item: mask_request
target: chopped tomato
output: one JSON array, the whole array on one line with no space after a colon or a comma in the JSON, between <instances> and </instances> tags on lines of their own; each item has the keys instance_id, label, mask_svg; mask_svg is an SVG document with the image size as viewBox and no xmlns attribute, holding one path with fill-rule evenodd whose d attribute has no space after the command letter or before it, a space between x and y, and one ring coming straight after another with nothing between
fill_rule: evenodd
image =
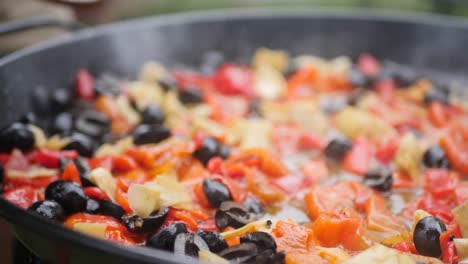
<instances>
[{"instance_id":1,"label":"chopped tomato","mask_svg":"<svg viewBox=\"0 0 468 264\"><path fill-rule=\"evenodd\" d=\"M249 109L249 102L244 97L238 96L228 96L215 93L208 93L205 97L205 102L211 106L212 110L212 118L217 121L221 122L225 122L246 115Z\"/></svg>"},{"instance_id":2,"label":"chopped tomato","mask_svg":"<svg viewBox=\"0 0 468 264\"><path fill-rule=\"evenodd\" d=\"M309 216L313 219L315 219L323 213L329 214L337 212L343 208L353 208L354 206L353 201L355 194L353 189L350 184L346 183L339 183L332 186L322 186L314 188L311 192L309 192L304 196L305 202Z\"/></svg>"},{"instance_id":3,"label":"chopped tomato","mask_svg":"<svg viewBox=\"0 0 468 264\"><path fill-rule=\"evenodd\" d=\"M120 156L116 156L112 157L112 161L113 169L114 169L120 172L125 172L133 170L137 168L138 166L136 162L130 156L124 155L118 155Z\"/></svg>"},{"instance_id":4,"label":"chopped tomato","mask_svg":"<svg viewBox=\"0 0 468 264\"><path fill-rule=\"evenodd\" d=\"M417 205L417 209L421 209L426 211L432 215L437 217L445 223L450 223L453 219L453 215L451 211L455 206L455 203L449 199L437 199L430 195L425 195L419 199Z\"/></svg>"},{"instance_id":5,"label":"chopped tomato","mask_svg":"<svg viewBox=\"0 0 468 264\"><path fill-rule=\"evenodd\" d=\"M357 61L357 68L363 73L368 76L373 77L377 76L380 72L381 71L381 67L380 63L376 58L369 54L365 53L360 55Z\"/></svg>"},{"instance_id":6,"label":"chopped tomato","mask_svg":"<svg viewBox=\"0 0 468 264\"><path fill-rule=\"evenodd\" d=\"M301 253L310 253L314 251L316 245L313 238L314 236L313 230L307 227L298 225L284 221L278 221L271 233L274 237L277 244L278 251L283 251Z\"/></svg>"},{"instance_id":7,"label":"chopped tomato","mask_svg":"<svg viewBox=\"0 0 468 264\"><path fill-rule=\"evenodd\" d=\"M33 154L32 161L41 165L48 168L59 168L59 161L61 157L71 160L75 160L78 156L78 152L74 150L55 151L55 150L44 149L39 151L37 151L34 156Z\"/></svg>"},{"instance_id":8,"label":"chopped tomato","mask_svg":"<svg viewBox=\"0 0 468 264\"><path fill-rule=\"evenodd\" d=\"M381 141L379 141L377 145L377 149L375 155L378 160L386 164L393 160L394 157L398 149L399 145L399 138L395 136L396 137L385 138Z\"/></svg>"},{"instance_id":9,"label":"chopped tomato","mask_svg":"<svg viewBox=\"0 0 468 264\"><path fill-rule=\"evenodd\" d=\"M391 247L400 251L413 254L417 254L417 251L413 243L406 241L395 244Z\"/></svg>"},{"instance_id":10,"label":"chopped tomato","mask_svg":"<svg viewBox=\"0 0 468 264\"><path fill-rule=\"evenodd\" d=\"M284 176L288 174L288 170L281 160L275 156L271 153L264 149L255 148L245 150L242 154L247 157L252 155L258 157L260 160L260 168L262 172L269 176L275 177L279 177Z\"/></svg>"},{"instance_id":11,"label":"chopped tomato","mask_svg":"<svg viewBox=\"0 0 468 264\"><path fill-rule=\"evenodd\" d=\"M279 202L283 201L285 199L285 195L283 191L269 182L264 176L257 172L253 173L250 173L245 176L246 182L246 188L260 200L263 204L268 205Z\"/></svg>"},{"instance_id":12,"label":"chopped tomato","mask_svg":"<svg viewBox=\"0 0 468 264\"><path fill-rule=\"evenodd\" d=\"M90 198L98 200L110 200L106 193L99 188L97 187L86 187L83 189L85 194Z\"/></svg>"},{"instance_id":13,"label":"chopped tomato","mask_svg":"<svg viewBox=\"0 0 468 264\"><path fill-rule=\"evenodd\" d=\"M320 151L323 147L323 143L321 139L317 136L311 133L303 133L298 137L297 148L300 150L316 150Z\"/></svg>"},{"instance_id":14,"label":"chopped tomato","mask_svg":"<svg viewBox=\"0 0 468 264\"><path fill-rule=\"evenodd\" d=\"M95 94L95 87L94 89L95 82L94 77L85 69L79 69L76 75L75 84L75 88L80 98L84 100L91 100L94 98Z\"/></svg>"},{"instance_id":15,"label":"chopped tomato","mask_svg":"<svg viewBox=\"0 0 468 264\"><path fill-rule=\"evenodd\" d=\"M456 170L464 174L468 174L468 146L465 141L468 140L468 126L461 124L456 124L447 134L442 137L440 143L445 152L450 163Z\"/></svg>"},{"instance_id":16,"label":"chopped tomato","mask_svg":"<svg viewBox=\"0 0 468 264\"><path fill-rule=\"evenodd\" d=\"M394 233L396 232L399 233L406 231L406 228L403 222L401 221L394 215L391 212L387 207L384 198L378 195L374 195L368 199L365 206L366 207L365 212L366 214L367 228L374 231Z\"/></svg>"},{"instance_id":17,"label":"chopped tomato","mask_svg":"<svg viewBox=\"0 0 468 264\"><path fill-rule=\"evenodd\" d=\"M363 137L358 137L355 141L351 150L347 152L344 158L343 163L343 169L354 173L362 176L368 170L371 160L372 156L370 143L367 139Z\"/></svg>"},{"instance_id":18,"label":"chopped tomato","mask_svg":"<svg viewBox=\"0 0 468 264\"><path fill-rule=\"evenodd\" d=\"M227 95L241 95L251 99L254 96L253 85L253 73L249 68L240 66L233 64L224 64L215 74L213 78L214 85L217 91Z\"/></svg>"},{"instance_id":19,"label":"chopped tomato","mask_svg":"<svg viewBox=\"0 0 468 264\"><path fill-rule=\"evenodd\" d=\"M132 148L127 151L127 154L130 156L138 163L142 166L148 168L152 168L155 162L155 158L153 154L150 151L143 148Z\"/></svg>"},{"instance_id":20,"label":"chopped tomato","mask_svg":"<svg viewBox=\"0 0 468 264\"><path fill-rule=\"evenodd\" d=\"M303 189L308 187L308 185L306 184L304 176L300 175L291 175L282 177L278 178L272 180L273 183L289 194L297 193L298 192Z\"/></svg>"},{"instance_id":21,"label":"chopped tomato","mask_svg":"<svg viewBox=\"0 0 468 264\"><path fill-rule=\"evenodd\" d=\"M458 174L454 172L449 171L445 169L428 169L425 172L426 181L425 179L425 186L426 190L430 192L434 197L439 198L455 198L455 189L458 185L460 181Z\"/></svg>"},{"instance_id":22,"label":"chopped tomato","mask_svg":"<svg viewBox=\"0 0 468 264\"><path fill-rule=\"evenodd\" d=\"M29 186L35 188L44 188L48 186L51 183L59 179L59 177L57 176L47 176L43 177L28 178L14 177L16 178L9 177L5 177L4 182L5 186L19 187L22 186Z\"/></svg>"},{"instance_id":23,"label":"chopped tomato","mask_svg":"<svg viewBox=\"0 0 468 264\"><path fill-rule=\"evenodd\" d=\"M453 240L453 238L458 238L462 237L460 231L458 224L454 223L453 223L446 225L447 227L447 231L446 231L441 234L439 238L440 244L442 251L442 258L445 264L446 263L454 264L458 263L458 258Z\"/></svg>"},{"instance_id":24,"label":"chopped tomato","mask_svg":"<svg viewBox=\"0 0 468 264\"><path fill-rule=\"evenodd\" d=\"M300 169L306 178L305 180L308 184L312 185L316 184L320 182L320 180L327 178L329 176L329 172L325 161L321 159L313 159L315 160L310 160L303 163Z\"/></svg>"},{"instance_id":25,"label":"chopped tomato","mask_svg":"<svg viewBox=\"0 0 468 264\"><path fill-rule=\"evenodd\" d=\"M318 77L318 73L316 69L312 67L305 67L300 69L293 74L288 80L287 86L288 92L288 98L303 98L312 96L314 93L313 87L312 87L314 83Z\"/></svg>"},{"instance_id":26,"label":"chopped tomato","mask_svg":"<svg viewBox=\"0 0 468 264\"><path fill-rule=\"evenodd\" d=\"M81 185L80 173L79 172L75 164L73 163L68 163L64 169L64 171L62 175L62 179L70 181L73 181Z\"/></svg>"},{"instance_id":27,"label":"chopped tomato","mask_svg":"<svg viewBox=\"0 0 468 264\"><path fill-rule=\"evenodd\" d=\"M89 165L92 169L99 168L104 168L110 171L112 171L113 167L113 161L112 157L108 156L109 157L93 158L89 159L88 161Z\"/></svg>"},{"instance_id":28,"label":"chopped tomato","mask_svg":"<svg viewBox=\"0 0 468 264\"><path fill-rule=\"evenodd\" d=\"M32 205L32 204L38 200L38 195L37 191L33 188L29 186L24 186L12 190L7 192L3 194L3 197L10 202L24 209L26 209Z\"/></svg>"},{"instance_id":29,"label":"chopped tomato","mask_svg":"<svg viewBox=\"0 0 468 264\"><path fill-rule=\"evenodd\" d=\"M319 264L323 264L328 263L319 256L313 253L298 253L292 252L294 253L288 253L286 254L285 263L288 264L303 264L310 263Z\"/></svg>"}]
</instances>

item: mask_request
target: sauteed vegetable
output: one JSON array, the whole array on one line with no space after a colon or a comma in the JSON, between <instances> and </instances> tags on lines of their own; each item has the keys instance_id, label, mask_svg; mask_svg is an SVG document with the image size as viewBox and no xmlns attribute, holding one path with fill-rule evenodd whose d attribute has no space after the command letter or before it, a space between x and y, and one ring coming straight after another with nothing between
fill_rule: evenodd
<instances>
[{"instance_id":1,"label":"sauteed vegetable","mask_svg":"<svg viewBox=\"0 0 468 264\"><path fill-rule=\"evenodd\" d=\"M214 263L462 263L468 260L468 119L466 102L452 96L446 86L392 62L380 61L368 54L362 54L353 62L348 56L328 60L307 55L291 57L287 52L262 48L255 53L249 66L224 61L221 54L211 53L204 57L199 69L167 69L156 61L143 65L137 80L129 80L106 73L96 76L85 69L78 70L72 89L49 89L38 87L34 92L34 110L0 131L0 180L3 197L20 207L79 232L133 247L142 246L164 250Z\"/></svg>"}]
</instances>

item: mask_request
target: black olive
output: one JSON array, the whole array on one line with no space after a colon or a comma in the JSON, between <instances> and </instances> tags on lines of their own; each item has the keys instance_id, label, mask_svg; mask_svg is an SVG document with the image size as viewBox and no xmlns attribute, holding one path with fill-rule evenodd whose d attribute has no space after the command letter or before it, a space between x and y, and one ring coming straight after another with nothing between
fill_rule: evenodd
<instances>
[{"instance_id":1,"label":"black olive","mask_svg":"<svg viewBox=\"0 0 468 264\"><path fill-rule=\"evenodd\" d=\"M45 116L50 115L50 110L51 108L49 91L44 87L40 86L38 87L37 87L33 90L30 98L31 102L34 107L35 111L42 116Z\"/></svg>"},{"instance_id":2,"label":"black olive","mask_svg":"<svg viewBox=\"0 0 468 264\"><path fill-rule=\"evenodd\" d=\"M347 152L352 149L352 143L347 139L343 137L339 137L334 139L329 142L324 151L324 155L328 158L335 161L341 161L344 157Z\"/></svg>"},{"instance_id":3,"label":"black olive","mask_svg":"<svg viewBox=\"0 0 468 264\"><path fill-rule=\"evenodd\" d=\"M44 201L39 201L32 204L28 209L28 211L33 212L40 215L52 220L57 221L63 221L65 218L65 213L63 207L58 202L51 200L42 200Z\"/></svg>"},{"instance_id":4,"label":"black olive","mask_svg":"<svg viewBox=\"0 0 468 264\"><path fill-rule=\"evenodd\" d=\"M175 79L170 75L163 75L158 81L159 85L163 88L163 90L167 92L168 91L173 89L178 88L178 85Z\"/></svg>"},{"instance_id":5,"label":"black olive","mask_svg":"<svg viewBox=\"0 0 468 264\"><path fill-rule=\"evenodd\" d=\"M77 132L76 132L71 135L71 142L64 147L63 149L68 150L75 150L81 155L86 157L90 157L93 155L95 148L95 143L92 139L85 135Z\"/></svg>"},{"instance_id":6,"label":"black olive","mask_svg":"<svg viewBox=\"0 0 468 264\"><path fill-rule=\"evenodd\" d=\"M12 150L13 148L17 148L23 151L29 150L34 147L35 141L34 134L28 129L27 125L20 123L13 123L0 131L0 149L3 151L8 152Z\"/></svg>"},{"instance_id":7,"label":"black olive","mask_svg":"<svg viewBox=\"0 0 468 264\"><path fill-rule=\"evenodd\" d=\"M353 87L368 88L372 87L374 82L373 78L367 76L358 69L354 67L353 67L349 70L348 77L349 81Z\"/></svg>"},{"instance_id":8,"label":"black olive","mask_svg":"<svg viewBox=\"0 0 468 264\"><path fill-rule=\"evenodd\" d=\"M227 201L231 201L232 199L231 195L228 188L222 183L219 181L214 180L210 179L205 179L203 182L203 189L208 201L213 208L218 208L222 202Z\"/></svg>"},{"instance_id":9,"label":"black olive","mask_svg":"<svg viewBox=\"0 0 468 264\"><path fill-rule=\"evenodd\" d=\"M366 185L379 191L385 192L391 190L393 183L393 178L392 173L389 169L381 167L375 169L373 169L365 173L364 178L363 180Z\"/></svg>"},{"instance_id":10,"label":"black olive","mask_svg":"<svg viewBox=\"0 0 468 264\"><path fill-rule=\"evenodd\" d=\"M27 113L21 116L19 120L19 122L20 122L24 124L38 124L38 118L35 113L31 112L27 112Z\"/></svg>"},{"instance_id":11,"label":"black olive","mask_svg":"<svg viewBox=\"0 0 468 264\"><path fill-rule=\"evenodd\" d=\"M201 250L209 250L209 247L201 237L195 234L191 233L181 233L176 236L176 238L174 242L174 251L175 255L180 256L187 256L198 257L198 252Z\"/></svg>"},{"instance_id":12,"label":"black olive","mask_svg":"<svg viewBox=\"0 0 468 264\"><path fill-rule=\"evenodd\" d=\"M106 116L101 113L94 111L88 110L78 115L75 122L75 128L77 131L89 136L96 138L101 136L106 133L109 129L109 120Z\"/></svg>"},{"instance_id":13,"label":"black olive","mask_svg":"<svg viewBox=\"0 0 468 264\"><path fill-rule=\"evenodd\" d=\"M240 204L230 201L226 201L221 204L216 212L215 217L216 226L217 226L219 230L224 230L226 227L231 226L235 228L239 228L255 220L255 216L248 211L245 207Z\"/></svg>"},{"instance_id":14,"label":"black olive","mask_svg":"<svg viewBox=\"0 0 468 264\"><path fill-rule=\"evenodd\" d=\"M222 65L224 61L224 57L222 53L218 51L210 51L203 54L200 66L200 71L205 74L207 75L211 75L215 73L218 68Z\"/></svg>"},{"instance_id":15,"label":"black olive","mask_svg":"<svg viewBox=\"0 0 468 264\"><path fill-rule=\"evenodd\" d=\"M446 227L444 223L436 217L431 216L427 216L420 220L416 225L414 230L413 239L416 248L419 253L425 256L434 257L440 257L441 253L440 240L439 241L440 234L446 231Z\"/></svg>"},{"instance_id":16,"label":"black olive","mask_svg":"<svg viewBox=\"0 0 468 264\"><path fill-rule=\"evenodd\" d=\"M218 253L218 255L230 261L237 263L241 263L249 259L258 254L257 245L253 243L240 243L240 244L233 246L227 248Z\"/></svg>"},{"instance_id":17,"label":"black olive","mask_svg":"<svg viewBox=\"0 0 468 264\"><path fill-rule=\"evenodd\" d=\"M208 246L210 251L216 253L221 251L228 247L227 243L223 236L218 233L219 232L204 231L200 229L200 230L197 231L197 235L199 235L205 242Z\"/></svg>"},{"instance_id":18,"label":"black olive","mask_svg":"<svg viewBox=\"0 0 468 264\"><path fill-rule=\"evenodd\" d=\"M123 215L122 220L123 224L132 232L137 233L142 233L151 232L159 228L164 222L167 217L169 210L167 207L163 207L159 211L153 212L150 216L146 217L141 217L137 215Z\"/></svg>"},{"instance_id":19,"label":"black olive","mask_svg":"<svg viewBox=\"0 0 468 264\"><path fill-rule=\"evenodd\" d=\"M105 73L98 78L95 83L95 90L97 94L104 95L109 94L107 95L111 95L118 96L119 95L121 91L120 86L120 81L112 75Z\"/></svg>"},{"instance_id":20,"label":"black olive","mask_svg":"<svg viewBox=\"0 0 468 264\"><path fill-rule=\"evenodd\" d=\"M73 101L73 95L71 91L66 89L57 89L52 92L51 97L51 102L52 110L55 112L60 112L70 108L71 105Z\"/></svg>"},{"instance_id":21,"label":"black olive","mask_svg":"<svg viewBox=\"0 0 468 264\"><path fill-rule=\"evenodd\" d=\"M248 197L244 202L243 204L246 209L248 209L249 212L256 215L256 218L259 218L264 215L266 211L264 206L256 199L251 197Z\"/></svg>"},{"instance_id":22,"label":"black olive","mask_svg":"<svg viewBox=\"0 0 468 264\"><path fill-rule=\"evenodd\" d=\"M443 91L439 89L432 89L426 93L424 97L424 103L427 105L433 102L438 102L447 105L449 104L449 97L448 92Z\"/></svg>"},{"instance_id":23,"label":"black olive","mask_svg":"<svg viewBox=\"0 0 468 264\"><path fill-rule=\"evenodd\" d=\"M148 238L147 242L147 246L168 251L174 251L174 243L177 236L182 233L188 233L185 223L177 222L179 223L174 223L160 230L154 235Z\"/></svg>"},{"instance_id":24,"label":"black olive","mask_svg":"<svg viewBox=\"0 0 468 264\"><path fill-rule=\"evenodd\" d=\"M240 238L240 242L243 243L252 243L256 244L258 250L261 251L267 250L269 249L275 252L277 247L276 243L273 237L269 234L265 232L259 232L261 231L257 232L253 232L243 236Z\"/></svg>"},{"instance_id":25,"label":"black olive","mask_svg":"<svg viewBox=\"0 0 468 264\"><path fill-rule=\"evenodd\" d=\"M49 132L52 134L55 134L68 135L71 131L73 127L73 118L71 114L67 112L64 112L57 115L53 118L49 128Z\"/></svg>"},{"instance_id":26,"label":"black olive","mask_svg":"<svg viewBox=\"0 0 468 264\"><path fill-rule=\"evenodd\" d=\"M243 262L244 263L266 264L284 264L285 262L285 252L283 251L276 253L275 251L268 249L270 250L265 250L261 252L260 252L248 259Z\"/></svg>"},{"instance_id":27,"label":"black olive","mask_svg":"<svg viewBox=\"0 0 468 264\"><path fill-rule=\"evenodd\" d=\"M45 198L48 200L53 200L61 204L66 213L70 214L84 211L86 208L87 198L81 186L74 182L62 180L58 180L49 184L45 191Z\"/></svg>"},{"instance_id":28,"label":"black olive","mask_svg":"<svg viewBox=\"0 0 468 264\"><path fill-rule=\"evenodd\" d=\"M437 146L432 146L426 150L423 156L423 162L426 167L431 168L448 168L449 166L449 162L445 154L445 152L441 147Z\"/></svg>"},{"instance_id":29,"label":"black olive","mask_svg":"<svg viewBox=\"0 0 468 264\"><path fill-rule=\"evenodd\" d=\"M139 125L133 132L132 134L134 142L134 144L139 145L145 144L158 143L170 137L171 133L169 129L163 126L157 125L152 125L142 124L144 125Z\"/></svg>"},{"instance_id":30,"label":"black olive","mask_svg":"<svg viewBox=\"0 0 468 264\"><path fill-rule=\"evenodd\" d=\"M85 212L91 214L98 214L99 212L100 207L100 203L97 201L93 199L88 199L86 204L86 208Z\"/></svg>"},{"instance_id":31,"label":"black olive","mask_svg":"<svg viewBox=\"0 0 468 264\"><path fill-rule=\"evenodd\" d=\"M203 140L202 145L202 146L197 149L193 154L193 156L205 165L206 165L211 158L218 156L224 159L226 159L230 154L230 149L228 146L221 143L217 140L216 139L211 137L208 137Z\"/></svg>"},{"instance_id":32,"label":"black olive","mask_svg":"<svg viewBox=\"0 0 468 264\"><path fill-rule=\"evenodd\" d=\"M203 100L203 95L199 89L192 87L188 87L185 89L179 89L178 92L178 97L181 103L182 102L184 104L192 104L201 103Z\"/></svg>"},{"instance_id":33,"label":"black olive","mask_svg":"<svg viewBox=\"0 0 468 264\"><path fill-rule=\"evenodd\" d=\"M148 105L142 113L142 123L147 124L163 124L163 123L165 119L165 115L163 111L160 106L153 104L149 105Z\"/></svg>"},{"instance_id":34,"label":"black olive","mask_svg":"<svg viewBox=\"0 0 468 264\"><path fill-rule=\"evenodd\" d=\"M98 214L104 215L106 216L110 216L120 221L122 217L125 213L125 211L121 206L110 201L105 200L101 200L99 203L99 207Z\"/></svg>"},{"instance_id":35,"label":"black olive","mask_svg":"<svg viewBox=\"0 0 468 264\"><path fill-rule=\"evenodd\" d=\"M78 157L74 162L78 171L80 174L80 179L84 187L91 187L96 185L90 181L89 176L91 169L85 159L81 157Z\"/></svg>"}]
</instances>

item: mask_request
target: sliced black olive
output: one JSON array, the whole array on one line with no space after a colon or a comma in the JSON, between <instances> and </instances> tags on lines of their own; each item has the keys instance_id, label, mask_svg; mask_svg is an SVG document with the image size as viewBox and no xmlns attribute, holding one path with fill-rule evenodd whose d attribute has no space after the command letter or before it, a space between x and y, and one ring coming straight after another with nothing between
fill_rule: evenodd
<instances>
[{"instance_id":1,"label":"sliced black olive","mask_svg":"<svg viewBox=\"0 0 468 264\"><path fill-rule=\"evenodd\" d=\"M441 253L440 240L439 241L440 234L446 231L446 227L444 223L436 217L431 216L427 216L420 220L416 225L414 230L413 239L416 248L419 253L425 256L434 257L440 257Z\"/></svg>"},{"instance_id":2,"label":"sliced black olive","mask_svg":"<svg viewBox=\"0 0 468 264\"><path fill-rule=\"evenodd\" d=\"M257 232L253 232L243 236L240 238L240 242L243 243L252 243L256 244L258 250L261 251L267 250L269 249L275 252L277 247L276 243L273 237L269 234L265 232L261 232L259 231Z\"/></svg>"},{"instance_id":3,"label":"sliced black olive","mask_svg":"<svg viewBox=\"0 0 468 264\"><path fill-rule=\"evenodd\" d=\"M61 180L59 180L49 184L45 191L45 198L48 200L53 200L61 204L66 213L70 214L84 211L86 208L87 198L81 186L74 182Z\"/></svg>"},{"instance_id":4,"label":"sliced black olive","mask_svg":"<svg viewBox=\"0 0 468 264\"><path fill-rule=\"evenodd\" d=\"M168 251L174 251L174 243L177 236L182 233L188 233L185 223L180 223L175 223L168 226L160 230L154 235L148 238L147 242L147 246Z\"/></svg>"},{"instance_id":5,"label":"sliced black olive","mask_svg":"<svg viewBox=\"0 0 468 264\"><path fill-rule=\"evenodd\" d=\"M198 257L198 252L201 250L209 250L209 247L201 237L195 234L191 233L181 233L176 236L176 238L174 244L174 251L175 255L182 256L187 256Z\"/></svg>"},{"instance_id":6,"label":"sliced black olive","mask_svg":"<svg viewBox=\"0 0 468 264\"><path fill-rule=\"evenodd\" d=\"M137 145L148 144L153 143L157 143L161 141L170 137L171 133L169 129L163 126L157 125L152 125L142 124L144 125L139 125L133 132L132 134L134 142Z\"/></svg>"},{"instance_id":7,"label":"sliced black olive","mask_svg":"<svg viewBox=\"0 0 468 264\"><path fill-rule=\"evenodd\" d=\"M448 93L445 92L440 90L441 89L432 89L426 93L424 97L424 103L427 105L433 102L438 102L447 105L449 104L449 97Z\"/></svg>"},{"instance_id":8,"label":"sliced black olive","mask_svg":"<svg viewBox=\"0 0 468 264\"><path fill-rule=\"evenodd\" d=\"M51 200L42 200L44 201L39 201L32 204L28 209L28 211L41 215L49 219L56 221L63 221L65 218L65 212L62 206L58 202Z\"/></svg>"},{"instance_id":9,"label":"sliced black olive","mask_svg":"<svg viewBox=\"0 0 468 264\"><path fill-rule=\"evenodd\" d=\"M100 205L99 201L97 201L93 199L88 199L86 204L86 208L85 212L91 214L97 214L99 213Z\"/></svg>"},{"instance_id":10,"label":"sliced black olive","mask_svg":"<svg viewBox=\"0 0 468 264\"><path fill-rule=\"evenodd\" d=\"M107 94L116 96L120 94L121 90L120 89L120 81L112 75L105 73L98 78L95 83L95 90L97 94L103 95Z\"/></svg>"},{"instance_id":11,"label":"sliced black olive","mask_svg":"<svg viewBox=\"0 0 468 264\"><path fill-rule=\"evenodd\" d=\"M228 158L230 154L230 150L229 146L226 145L221 143L216 139L211 137L208 137L203 140L202 145L202 146L197 149L193 154L193 156L205 165L206 165L211 158L218 156L224 159Z\"/></svg>"},{"instance_id":12,"label":"sliced black olive","mask_svg":"<svg viewBox=\"0 0 468 264\"><path fill-rule=\"evenodd\" d=\"M240 243L240 244L233 246L227 248L218 253L218 255L230 261L237 263L241 263L251 258L256 255L257 255L258 251L257 249L257 245L253 243Z\"/></svg>"},{"instance_id":13,"label":"sliced black olive","mask_svg":"<svg viewBox=\"0 0 468 264\"><path fill-rule=\"evenodd\" d=\"M354 87L368 88L372 87L374 81L373 78L371 78L367 76L358 69L356 67L352 67L349 71L348 76L348 78L351 84Z\"/></svg>"},{"instance_id":14,"label":"sliced black olive","mask_svg":"<svg viewBox=\"0 0 468 264\"><path fill-rule=\"evenodd\" d=\"M221 204L216 212L215 217L216 226L221 230L225 229L226 227L231 226L235 228L239 228L255 220L255 216L248 211L245 207L240 204L230 201L226 201Z\"/></svg>"},{"instance_id":15,"label":"sliced black olive","mask_svg":"<svg viewBox=\"0 0 468 264\"><path fill-rule=\"evenodd\" d=\"M27 112L27 113L21 116L19 120L19 122L20 122L24 124L38 124L38 118L35 113L31 112Z\"/></svg>"},{"instance_id":16,"label":"sliced black olive","mask_svg":"<svg viewBox=\"0 0 468 264\"><path fill-rule=\"evenodd\" d=\"M284 264L285 262L285 252L283 251L277 253L274 251L269 249L258 253L250 258L244 261L243 263L267 264Z\"/></svg>"},{"instance_id":17,"label":"sliced black olive","mask_svg":"<svg viewBox=\"0 0 468 264\"><path fill-rule=\"evenodd\" d=\"M158 81L159 85L163 88L163 90L167 92L168 91L172 89L178 88L178 85L175 79L170 75L163 75Z\"/></svg>"},{"instance_id":18,"label":"sliced black olive","mask_svg":"<svg viewBox=\"0 0 468 264\"><path fill-rule=\"evenodd\" d=\"M49 127L49 130L50 134L55 134L68 135L71 131L73 127L73 118L71 114L67 112L64 112L59 114L53 118Z\"/></svg>"},{"instance_id":19,"label":"sliced black olive","mask_svg":"<svg viewBox=\"0 0 468 264\"><path fill-rule=\"evenodd\" d=\"M81 155L86 157L90 157L93 155L96 145L95 147L95 142L89 137L83 134L76 132L71 135L71 142L64 147L65 150L75 150Z\"/></svg>"},{"instance_id":20,"label":"sliced black olive","mask_svg":"<svg viewBox=\"0 0 468 264\"><path fill-rule=\"evenodd\" d=\"M73 95L71 91L67 89L57 89L52 92L51 97L51 102L52 110L55 112L60 112L70 108L71 105L73 101Z\"/></svg>"},{"instance_id":21,"label":"sliced black olive","mask_svg":"<svg viewBox=\"0 0 468 264\"><path fill-rule=\"evenodd\" d=\"M383 168L379 167L371 170L365 173L364 180L364 184L365 184L370 187L383 192L388 191L392 188L393 180L392 172L389 169L381 167Z\"/></svg>"},{"instance_id":22,"label":"sliced black olive","mask_svg":"<svg viewBox=\"0 0 468 264\"><path fill-rule=\"evenodd\" d=\"M201 103L203 100L203 95L199 89L192 87L188 87L185 89L179 89L178 92L178 97L181 103L182 102L184 104L194 104Z\"/></svg>"},{"instance_id":23,"label":"sliced black olive","mask_svg":"<svg viewBox=\"0 0 468 264\"><path fill-rule=\"evenodd\" d=\"M246 209L251 213L256 215L256 218L259 218L265 214L266 210L264 206L256 199L252 197L248 197L244 202L243 204Z\"/></svg>"},{"instance_id":24,"label":"sliced black olive","mask_svg":"<svg viewBox=\"0 0 468 264\"><path fill-rule=\"evenodd\" d=\"M14 123L4 128L0 132L0 149L3 151L8 152L12 150L13 148L17 148L23 151L29 150L34 147L35 141L34 134L28 129L27 125L17 122L19 123Z\"/></svg>"},{"instance_id":25,"label":"sliced black olive","mask_svg":"<svg viewBox=\"0 0 468 264\"><path fill-rule=\"evenodd\" d=\"M329 142L324 151L324 155L328 158L335 161L341 161L344 157L347 152L352 149L352 143L347 139L343 137L339 137L334 139Z\"/></svg>"},{"instance_id":26,"label":"sliced black olive","mask_svg":"<svg viewBox=\"0 0 468 264\"><path fill-rule=\"evenodd\" d=\"M101 113L94 111L89 110L83 112L78 115L75 124L75 128L77 131L89 136L96 138L101 136L106 133L109 129L109 121L107 117Z\"/></svg>"},{"instance_id":27,"label":"sliced black olive","mask_svg":"<svg viewBox=\"0 0 468 264\"><path fill-rule=\"evenodd\" d=\"M91 187L96 185L90 181L89 176L91 169L85 159L81 157L78 157L74 162L78 171L80 174L80 179L84 187Z\"/></svg>"},{"instance_id":28,"label":"sliced black olive","mask_svg":"<svg viewBox=\"0 0 468 264\"><path fill-rule=\"evenodd\" d=\"M207 75L211 75L215 73L218 68L222 65L224 61L224 57L222 53L217 51L210 51L204 54L203 54L200 66L200 71L205 74Z\"/></svg>"},{"instance_id":29,"label":"sliced black olive","mask_svg":"<svg viewBox=\"0 0 468 264\"><path fill-rule=\"evenodd\" d=\"M203 189L208 201L213 208L218 208L222 202L227 201L231 201L232 199L231 195L228 188L222 183L219 181L214 180L210 179L205 179L203 182Z\"/></svg>"},{"instance_id":30,"label":"sliced black olive","mask_svg":"<svg viewBox=\"0 0 468 264\"><path fill-rule=\"evenodd\" d=\"M153 104L149 105L148 105L142 113L142 123L147 124L163 124L163 123L165 119L165 115L163 111L160 106Z\"/></svg>"},{"instance_id":31,"label":"sliced black olive","mask_svg":"<svg viewBox=\"0 0 468 264\"><path fill-rule=\"evenodd\" d=\"M432 146L426 150L423 156L423 162L426 167L431 168L448 168L449 166L449 162L445 154L445 152L441 147L437 146Z\"/></svg>"},{"instance_id":32,"label":"sliced black olive","mask_svg":"<svg viewBox=\"0 0 468 264\"><path fill-rule=\"evenodd\" d=\"M208 246L210 251L216 253L221 251L228 247L227 243L223 236L218 233L219 232L204 231L200 229L200 230L197 231L197 233L205 242Z\"/></svg>"},{"instance_id":33,"label":"sliced black olive","mask_svg":"<svg viewBox=\"0 0 468 264\"><path fill-rule=\"evenodd\" d=\"M125 215L122 217L122 221L129 231L136 233L144 233L153 231L159 228L164 222L167 217L169 210L167 207L165 207L153 213L148 217L141 217L137 215Z\"/></svg>"},{"instance_id":34,"label":"sliced black olive","mask_svg":"<svg viewBox=\"0 0 468 264\"><path fill-rule=\"evenodd\" d=\"M110 216L120 221L122 217L125 213L125 211L121 206L114 203L110 201L105 200L101 200L99 203L99 207L98 214L109 216Z\"/></svg>"}]
</instances>

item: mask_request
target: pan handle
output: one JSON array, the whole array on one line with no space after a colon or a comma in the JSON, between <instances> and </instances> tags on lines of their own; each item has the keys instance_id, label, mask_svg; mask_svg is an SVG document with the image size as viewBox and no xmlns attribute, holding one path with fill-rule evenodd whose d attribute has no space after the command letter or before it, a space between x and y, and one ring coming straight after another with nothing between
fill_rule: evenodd
<instances>
[{"instance_id":1,"label":"pan handle","mask_svg":"<svg viewBox=\"0 0 468 264\"><path fill-rule=\"evenodd\" d=\"M41 16L36 16L38 17L33 17L4 23L0 23L0 36L18 32L26 30L38 28L43 27L57 27L73 31L83 28L85 26L81 23L76 21L67 21L56 18Z\"/></svg>"}]
</instances>

